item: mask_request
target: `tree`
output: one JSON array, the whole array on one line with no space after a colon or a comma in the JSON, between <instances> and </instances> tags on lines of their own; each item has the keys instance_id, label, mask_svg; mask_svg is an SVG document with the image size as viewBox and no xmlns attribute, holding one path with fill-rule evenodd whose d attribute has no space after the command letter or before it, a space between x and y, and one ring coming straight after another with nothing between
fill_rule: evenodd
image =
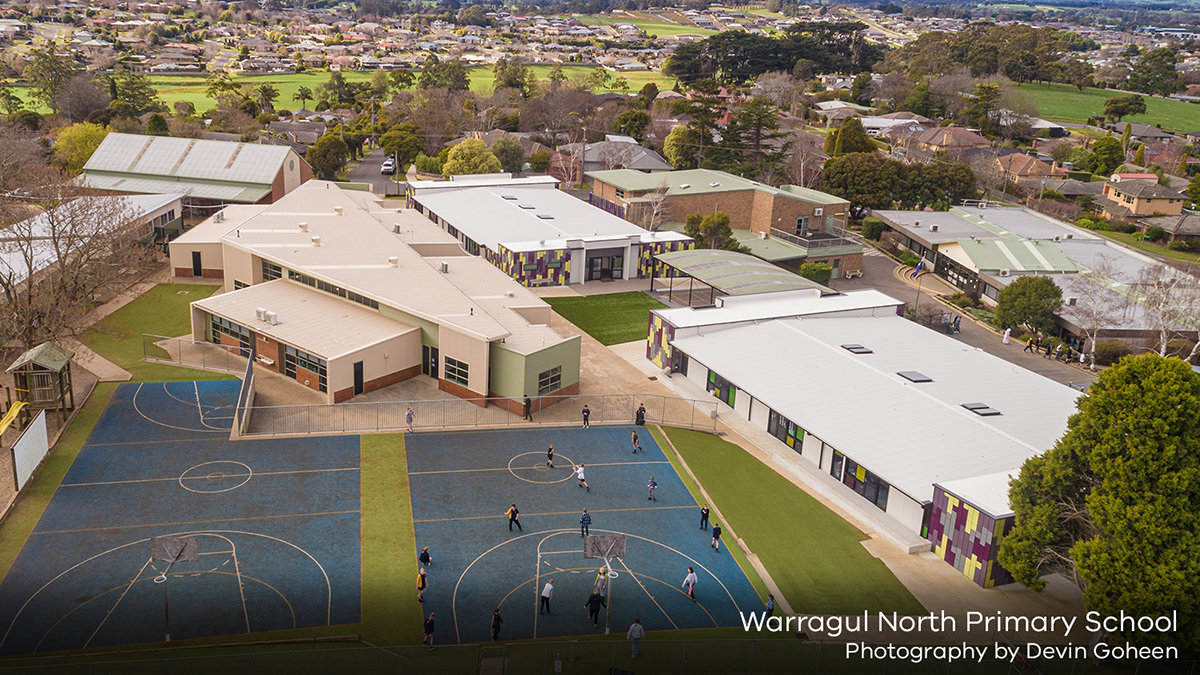
<instances>
[{"instance_id":1,"label":"tree","mask_svg":"<svg viewBox=\"0 0 1200 675\"><path fill-rule=\"evenodd\" d=\"M1140 167L1145 167L1145 145L1143 144L1138 146L1133 162L1136 165Z\"/></svg>"},{"instance_id":2,"label":"tree","mask_svg":"<svg viewBox=\"0 0 1200 675\"><path fill-rule=\"evenodd\" d=\"M1162 263L1155 263L1142 267L1131 288L1137 294L1131 299L1145 308L1147 321L1158 335L1153 350L1161 356L1182 354L1188 333L1195 330L1200 312L1200 287L1194 278ZM1200 352L1200 342L1195 342L1184 359L1189 361Z\"/></svg>"},{"instance_id":3,"label":"tree","mask_svg":"<svg viewBox=\"0 0 1200 675\"><path fill-rule=\"evenodd\" d=\"M803 263L800 267L799 272L799 276L815 282L819 284L827 286L832 278L832 267L823 263Z\"/></svg>"},{"instance_id":4,"label":"tree","mask_svg":"<svg viewBox=\"0 0 1200 675\"><path fill-rule=\"evenodd\" d=\"M1193 208L1200 206L1200 173L1190 178L1186 191L1189 201Z\"/></svg>"},{"instance_id":5,"label":"tree","mask_svg":"<svg viewBox=\"0 0 1200 675\"><path fill-rule=\"evenodd\" d=\"M105 108L111 101L110 93L101 84L93 73L85 72L76 75L64 82L55 100L54 109L65 115L72 122L78 122L85 121L92 112Z\"/></svg>"},{"instance_id":6,"label":"tree","mask_svg":"<svg viewBox=\"0 0 1200 675\"><path fill-rule=\"evenodd\" d=\"M1067 295L1076 298L1075 304L1063 306L1059 311L1063 316L1082 330L1091 355L1090 365L1094 370L1096 343L1102 332L1116 327L1125 321L1128 300L1110 288L1114 282L1125 283L1115 257L1099 253L1090 264L1090 268L1084 269L1075 274L1062 275L1062 283Z\"/></svg>"},{"instance_id":7,"label":"tree","mask_svg":"<svg viewBox=\"0 0 1200 675\"><path fill-rule=\"evenodd\" d=\"M1098 139L1092 146L1092 153L1094 160L1094 174L1105 176L1110 175L1124 161L1124 157L1119 140L1110 136Z\"/></svg>"},{"instance_id":8,"label":"tree","mask_svg":"<svg viewBox=\"0 0 1200 675\"><path fill-rule=\"evenodd\" d=\"M878 158L869 153L851 153L828 160L821 175L820 189L848 200L853 217L861 218L866 208L879 209L890 208L894 202L893 191L901 176L902 163L894 160Z\"/></svg>"},{"instance_id":9,"label":"tree","mask_svg":"<svg viewBox=\"0 0 1200 675\"><path fill-rule=\"evenodd\" d=\"M510 58L502 56L495 64L493 68L494 78L494 87L498 89L507 87L519 91L522 98L529 98L536 85L536 79L529 67L517 56Z\"/></svg>"},{"instance_id":10,"label":"tree","mask_svg":"<svg viewBox=\"0 0 1200 675\"><path fill-rule=\"evenodd\" d=\"M1121 146L1123 154L1127 153L1132 140L1131 123L1126 122L1121 138Z\"/></svg>"},{"instance_id":11,"label":"tree","mask_svg":"<svg viewBox=\"0 0 1200 675\"><path fill-rule=\"evenodd\" d=\"M1142 56L1133 68L1128 81L1128 88L1132 90L1165 97L1178 92L1182 87L1176 67L1177 59L1175 52L1169 48L1159 48L1151 51Z\"/></svg>"},{"instance_id":12,"label":"tree","mask_svg":"<svg viewBox=\"0 0 1200 675\"><path fill-rule=\"evenodd\" d=\"M1105 116L1119 123L1123 117L1144 114L1147 110L1144 99L1141 95L1130 95L1113 97L1106 100L1104 111Z\"/></svg>"},{"instance_id":13,"label":"tree","mask_svg":"<svg viewBox=\"0 0 1200 675\"><path fill-rule=\"evenodd\" d=\"M1079 412L1069 418L1067 432L1048 452L1025 461L1008 494L1016 516L1014 529L1000 542L999 561L1020 583L1040 592L1046 585L1043 575L1060 572L1082 589L1086 609L1103 615L1168 616L1176 614L1180 622L1175 632L1151 634L1115 631L1115 639L1144 645L1173 643L1186 652L1200 647L1200 598L1188 581L1200 574L1200 556L1196 555L1195 524L1200 517L1200 440L1194 423L1200 413L1200 379L1183 360L1147 354L1125 358L1104 372L1077 403Z\"/></svg>"},{"instance_id":14,"label":"tree","mask_svg":"<svg viewBox=\"0 0 1200 675\"><path fill-rule=\"evenodd\" d=\"M667 200L669 189L669 182L664 178L654 189L646 193L643 197L647 203L645 227L652 232L658 230L666 219L669 211Z\"/></svg>"},{"instance_id":15,"label":"tree","mask_svg":"<svg viewBox=\"0 0 1200 675\"><path fill-rule=\"evenodd\" d=\"M491 151L498 161L502 169L506 172L514 174L519 174L525 163L524 149L519 141L514 138L506 137L495 142L491 147Z\"/></svg>"},{"instance_id":16,"label":"tree","mask_svg":"<svg viewBox=\"0 0 1200 675\"><path fill-rule=\"evenodd\" d=\"M306 86L300 86L292 98L293 101L298 101L302 103L302 107L306 107L307 101L313 99L313 90Z\"/></svg>"},{"instance_id":17,"label":"tree","mask_svg":"<svg viewBox=\"0 0 1200 675\"><path fill-rule=\"evenodd\" d=\"M490 151L482 140L476 139L467 139L451 148L442 170L444 176L476 174L497 173L501 171L501 164L498 158Z\"/></svg>"},{"instance_id":18,"label":"tree","mask_svg":"<svg viewBox=\"0 0 1200 675\"><path fill-rule=\"evenodd\" d=\"M379 138L379 143L390 156L394 157L399 165L396 173L402 173L407 170L408 166L415 161L416 157L424 151L424 146L421 136L421 129L414 124L400 124L394 126Z\"/></svg>"},{"instance_id":19,"label":"tree","mask_svg":"<svg viewBox=\"0 0 1200 675\"><path fill-rule=\"evenodd\" d=\"M652 120L650 115L644 111L640 110L629 110L622 113L616 118L615 132L633 137L640 142L643 138Z\"/></svg>"},{"instance_id":20,"label":"tree","mask_svg":"<svg viewBox=\"0 0 1200 675\"><path fill-rule=\"evenodd\" d=\"M423 63L418 81L418 87L422 89L429 89L440 88L455 91L468 91L470 82L463 63L457 59L442 61L434 54L430 54Z\"/></svg>"},{"instance_id":21,"label":"tree","mask_svg":"<svg viewBox=\"0 0 1200 675\"><path fill-rule=\"evenodd\" d=\"M107 127L85 122L72 125L60 131L54 147L55 157L67 172L73 173L80 171L109 133Z\"/></svg>"},{"instance_id":22,"label":"tree","mask_svg":"<svg viewBox=\"0 0 1200 675\"><path fill-rule=\"evenodd\" d=\"M280 96L278 89L269 83L264 83L254 88L254 92L258 103L261 109L265 111L269 111L274 109L274 103Z\"/></svg>"},{"instance_id":23,"label":"tree","mask_svg":"<svg viewBox=\"0 0 1200 675\"><path fill-rule=\"evenodd\" d=\"M11 86L5 82L0 82L0 109L2 109L5 115L12 115L24 108L24 101L14 93Z\"/></svg>"},{"instance_id":24,"label":"tree","mask_svg":"<svg viewBox=\"0 0 1200 675\"><path fill-rule=\"evenodd\" d=\"M548 150L542 149L531 154L529 158L530 167L533 172L540 173L545 173L549 168L552 157L552 153Z\"/></svg>"},{"instance_id":25,"label":"tree","mask_svg":"<svg viewBox=\"0 0 1200 675\"><path fill-rule=\"evenodd\" d=\"M647 82L641 89L638 94L639 106L648 110L652 108L653 104L659 93L657 85L653 82Z\"/></svg>"},{"instance_id":26,"label":"tree","mask_svg":"<svg viewBox=\"0 0 1200 675\"><path fill-rule=\"evenodd\" d=\"M1062 303L1062 291L1049 276L1035 276L1025 275L1016 279L999 292L995 314L995 321L1001 328L1013 328L1026 327L1032 332L1047 333L1055 327L1054 315Z\"/></svg>"},{"instance_id":27,"label":"tree","mask_svg":"<svg viewBox=\"0 0 1200 675\"><path fill-rule=\"evenodd\" d=\"M688 126L681 125L674 128L668 135L664 142L663 152L665 157L676 170L692 169L696 168L695 149L698 142L698 134Z\"/></svg>"},{"instance_id":28,"label":"tree","mask_svg":"<svg viewBox=\"0 0 1200 675\"><path fill-rule=\"evenodd\" d=\"M1039 70L1039 61L1036 54L1028 50L1023 50L1016 53L1004 63L1003 70L1005 75L1016 82L1023 83L1033 82L1037 77Z\"/></svg>"},{"instance_id":29,"label":"tree","mask_svg":"<svg viewBox=\"0 0 1200 675\"><path fill-rule=\"evenodd\" d=\"M836 129L829 131L831 138L827 137L826 146L826 152L835 156L853 153L873 153L877 147L867 134L861 122L856 118L851 118L844 123L840 129Z\"/></svg>"},{"instance_id":30,"label":"tree","mask_svg":"<svg viewBox=\"0 0 1200 675\"><path fill-rule=\"evenodd\" d=\"M148 76L142 73L135 73L131 71L119 71L110 77L114 93L112 99L127 103L132 107L135 115L140 115L146 112L154 112L166 110L166 106L158 97L157 92Z\"/></svg>"},{"instance_id":31,"label":"tree","mask_svg":"<svg viewBox=\"0 0 1200 675\"><path fill-rule=\"evenodd\" d=\"M159 136L165 136L169 135L169 128L165 117L160 113L155 113L147 120L146 132L148 135Z\"/></svg>"},{"instance_id":32,"label":"tree","mask_svg":"<svg viewBox=\"0 0 1200 675\"><path fill-rule=\"evenodd\" d=\"M335 180L336 176L343 168L349 156L349 149L344 141L336 134L328 133L317 140L306 154L306 159L319 178L327 180Z\"/></svg>"},{"instance_id":33,"label":"tree","mask_svg":"<svg viewBox=\"0 0 1200 675\"><path fill-rule=\"evenodd\" d=\"M696 247L702 249L714 249L738 251L742 248L733 236L729 216L723 212L717 211L706 217L699 214L692 214L688 216L685 226L685 234L696 241Z\"/></svg>"},{"instance_id":34,"label":"tree","mask_svg":"<svg viewBox=\"0 0 1200 675\"><path fill-rule=\"evenodd\" d=\"M206 85L205 92L208 97L215 100L222 94L228 92L236 92L239 88L229 75L223 71L211 74L206 80Z\"/></svg>"},{"instance_id":35,"label":"tree","mask_svg":"<svg viewBox=\"0 0 1200 675\"><path fill-rule=\"evenodd\" d=\"M51 42L42 47L30 50L26 55L27 64L22 73L23 77L33 84L33 98L55 111L60 92L67 82L73 78L80 69L72 56L68 53L60 52L56 43Z\"/></svg>"},{"instance_id":36,"label":"tree","mask_svg":"<svg viewBox=\"0 0 1200 675\"><path fill-rule=\"evenodd\" d=\"M872 83L871 73L866 72L858 74L853 81L850 93L850 97L852 101L865 105L869 105L871 101L868 93L868 89Z\"/></svg>"}]
</instances>

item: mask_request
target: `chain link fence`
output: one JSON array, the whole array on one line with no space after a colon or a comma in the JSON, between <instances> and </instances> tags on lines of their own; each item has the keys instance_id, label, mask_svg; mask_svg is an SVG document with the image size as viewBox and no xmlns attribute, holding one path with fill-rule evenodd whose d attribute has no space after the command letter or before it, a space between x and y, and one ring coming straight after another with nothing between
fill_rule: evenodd
<instances>
[{"instance_id":1,"label":"chain link fence","mask_svg":"<svg viewBox=\"0 0 1200 675\"><path fill-rule=\"evenodd\" d=\"M214 371L241 373L247 368L247 363L252 354L252 349L248 346L228 346L182 338L176 338L146 334L142 334L143 360Z\"/></svg>"},{"instance_id":2,"label":"chain link fence","mask_svg":"<svg viewBox=\"0 0 1200 675\"><path fill-rule=\"evenodd\" d=\"M582 424L584 406L589 409L589 423L635 423L639 406L645 407L644 423L716 431L717 401L679 399L657 394L610 394L599 395L544 396L533 399L533 421L524 420L520 402L509 399L452 399L271 406L254 406L238 411L246 436L267 435L348 434L405 430L407 409L413 408L413 431L479 427L501 427L526 424L559 425Z\"/></svg>"}]
</instances>

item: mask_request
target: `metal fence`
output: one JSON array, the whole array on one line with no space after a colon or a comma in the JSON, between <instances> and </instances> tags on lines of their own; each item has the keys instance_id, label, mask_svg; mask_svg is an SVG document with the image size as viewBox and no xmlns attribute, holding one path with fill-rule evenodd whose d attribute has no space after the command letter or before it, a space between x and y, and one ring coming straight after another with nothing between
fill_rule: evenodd
<instances>
[{"instance_id":1,"label":"metal fence","mask_svg":"<svg viewBox=\"0 0 1200 675\"><path fill-rule=\"evenodd\" d=\"M405 430L407 409L412 406L414 414L413 431L474 427L502 427L532 423L523 419L520 400L479 398L320 404L277 406L251 406L242 413L249 416L245 436L272 435L343 434ZM680 399L656 394L609 394L537 397L533 399L533 424L546 425L581 424L584 405L589 408L589 423L634 423L639 404L646 408L645 423L716 431L717 401Z\"/></svg>"},{"instance_id":2,"label":"metal fence","mask_svg":"<svg viewBox=\"0 0 1200 675\"><path fill-rule=\"evenodd\" d=\"M215 371L241 373L246 370L248 360L252 355L252 349L248 347L235 347L188 339L142 334L143 360Z\"/></svg>"},{"instance_id":3,"label":"metal fence","mask_svg":"<svg viewBox=\"0 0 1200 675\"><path fill-rule=\"evenodd\" d=\"M1089 660L1020 660L1016 662L964 659L949 661L932 658L915 663L900 658L882 659L847 656L846 642L797 640L789 634L778 639L746 639L642 640L638 658L632 658L630 642L619 638L592 641L564 640L438 646L435 651L421 646L386 647L362 646L331 648L326 646L278 651L260 647L240 653L180 655L175 649L170 657L145 653L142 660L118 653L111 659L68 657L12 660L0 664L1 671L15 675L84 674L97 675L175 675L195 673L230 673L298 675L361 674L491 673L509 675L599 675L603 674L762 675L819 675L823 673L924 673L954 675L1028 674L1051 675L1115 675L1128 674L1183 675L1196 672L1196 661L1096 662Z\"/></svg>"}]
</instances>

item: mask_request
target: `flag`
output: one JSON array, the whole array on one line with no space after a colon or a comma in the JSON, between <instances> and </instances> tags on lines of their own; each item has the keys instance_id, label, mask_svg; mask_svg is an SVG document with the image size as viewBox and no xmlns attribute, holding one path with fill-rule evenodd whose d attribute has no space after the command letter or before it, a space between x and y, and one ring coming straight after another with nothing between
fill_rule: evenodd
<instances>
[{"instance_id":1,"label":"flag","mask_svg":"<svg viewBox=\"0 0 1200 675\"><path fill-rule=\"evenodd\" d=\"M923 269L925 261L923 257L915 268L914 272L914 276L915 276L921 273Z\"/></svg>"}]
</instances>

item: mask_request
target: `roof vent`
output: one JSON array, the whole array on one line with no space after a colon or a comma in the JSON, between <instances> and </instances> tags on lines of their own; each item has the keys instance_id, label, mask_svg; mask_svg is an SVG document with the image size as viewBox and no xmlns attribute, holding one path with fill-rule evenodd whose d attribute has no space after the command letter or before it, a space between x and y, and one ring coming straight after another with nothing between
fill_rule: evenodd
<instances>
[{"instance_id":1,"label":"roof vent","mask_svg":"<svg viewBox=\"0 0 1200 675\"><path fill-rule=\"evenodd\" d=\"M392 256L388 258L389 267L394 268L398 268L398 256Z\"/></svg>"},{"instance_id":2,"label":"roof vent","mask_svg":"<svg viewBox=\"0 0 1200 675\"><path fill-rule=\"evenodd\" d=\"M502 198L506 200L513 201L517 200L519 198L513 195L502 195Z\"/></svg>"},{"instance_id":3,"label":"roof vent","mask_svg":"<svg viewBox=\"0 0 1200 675\"><path fill-rule=\"evenodd\" d=\"M1056 235L1053 237L1053 241L1055 242L1059 242L1063 239L1062 238L1060 235Z\"/></svg>"},{"instance_id":4,"label":"roof vent","mask_svg":"<svg viewBox=\"0 0 1200 675\"><path fill-rule=\"evenodd\" d=\"M343 215L343 207L341 206L334 206L334 210L335 214L339 216Z\"/></svg>"},{"instance_id":5,"label":"roof vent","mask_svg":"<svg viewBox=\"0 0 1200 675\"><path fill-rule=\"evenodd\" d=\"M554 216L546 214L539 214L537 217L544 220L550 220L554 219Z\"/></svg>"},{"instance_id":6,"label":"roof vent","mask_svg":"<svg viewBox=\"0 0 1200 675\"><path fill-rule=\"evenodd\" d=\"M306 222L300 222L299 224L299 228L301 232L308 232L309 230L308 223Z\"/></svg>"},{"instance_id":7,"label":"roof vent","mask_svg":"<svg viewBox=\"0 0 1200 675\"><path fill-rule=\"evenodd\" d=\"M219 211L214 214L213 218L214 222L223 222L225 218L225 215L223 211Z\"/></svg>"},{"instance_id":8,"label":"roof vent","mask_svg":"<svg viewBox=\"0 0 1200 675\"><path fill-rule=\"evenodd\" d=\"M518 204L519 208L528 210L532 210L536 208L532 205L522 204Z\"/></svg>"},{"instance_id":9,"label":"roof vent","mask_svg":"<svg viewBox=\"0 0 1200 675\"><path fill-rule=\"evenodd\" d=\"M990 408L987 404L977 402L975 403L965 403L961 406L982 417L998 416L1002 414L1000 411Z\"/></svg>"},{"instance_id":10,"label":"roof vent","mask_svg":"<svg viewBox=\"0 0 1200 675\"><path fill-rule=\"evenodd\" d=\"M515 291L509 290L505 292L505 296L509 298L515 298Z\"/></svg>"},{"instance_id":11,"label":"roof vent","mask_svg":"<svg viewBox=\"0 0 1200 675\"><path fill-rule=\"evenodd\" d=\"M871 354L873 351L859 344L844 344L840 346L854 354Z\"/></svg>"},{"instance_id":12,"label":"roof vent","mask_svg":"<svg viewBox=\"0 0 1200 675\"><path fill-rule=\"evenodd\" d=\"M321 237L317 236L312 236L311 240L313 247L321 247Z\"/></svg>"},{"instance_id":13,"label":"roof vent","mask_svg":"<svg viewBox=\"0 0 1200 675\"><path fill-rule=\"evenodd\" d=\"M680 184L679 187L681 189L687 189L691 187L691 184L685 183L684 184Z\"/></svg>"},{"instance_id":14,"label":"roof vent","mask_svg":"<svg viewBox=\"0 0 1200 675\"><path fill-rule=\"evenodd\" d=\"M922 226L921 225L920 221L914 221L913 226L913 228L919 228Z\"/></svg>"},{"instance_id":15,"label":"roof vent","mask_svg":"<svg viewBox=\"0 0 1200 675\"><path fill-rule=\"evenodd\" d=\"M718 182L712 182L707 185L711 188L719 187L722 184Z\"/></svg>"},{"instance_id":16,"label":"roof vent","mask_svg":"<svg viewBox=\"0 0 1200 675\"><path fill-rule=\"evenodd\" d=\"M1002 277L1007 277L1011 275L1011 270L1006 268L999 270L999 276Z\"/></svg>"},{"instance_id":17,"label":"roof vent","mask_svg":"<svg viewBox=\"0 0 1200 675\"><path fill-rule=\"evenodd\" d=\"M919 383L932 382L933 379L917 371L900 371L896 374L914 383Z\"/></svg>"}]
</instances>

